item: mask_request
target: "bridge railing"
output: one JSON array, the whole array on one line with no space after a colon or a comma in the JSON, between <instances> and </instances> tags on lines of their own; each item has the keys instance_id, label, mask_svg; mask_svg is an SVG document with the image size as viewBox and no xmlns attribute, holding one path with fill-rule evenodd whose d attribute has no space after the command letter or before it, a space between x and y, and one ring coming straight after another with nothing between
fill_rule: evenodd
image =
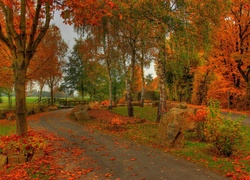
<instances>
[{"instance_id":1,"label":"bridge railing","mask_svg":"<svg viewBox=\"0 0 250 180\"><path fill-rule=\"evenodd\" d=\"M79 104L87 104L87 102L83 100L72 100L62 99L58 99L59 104L59 108L70 108L75 106Z\"/></svg>"}]
</instances>

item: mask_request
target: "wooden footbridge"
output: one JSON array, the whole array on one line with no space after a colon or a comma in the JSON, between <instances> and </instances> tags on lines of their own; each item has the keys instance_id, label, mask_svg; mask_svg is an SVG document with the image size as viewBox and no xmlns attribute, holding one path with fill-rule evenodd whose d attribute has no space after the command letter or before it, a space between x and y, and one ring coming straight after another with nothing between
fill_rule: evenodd
<instances>
[{"instance_id":1,"label":"wooden footbridge","mask_svg":"<svg viewBox=\"0 0 250 180\"><path fill-rule=\"evenodd\" d=\"M71 108L79 104L87 104L87 102L83 100L72 100L62 99L57 100L59 101L59 108Z\"/></svg>"}]
</instances>

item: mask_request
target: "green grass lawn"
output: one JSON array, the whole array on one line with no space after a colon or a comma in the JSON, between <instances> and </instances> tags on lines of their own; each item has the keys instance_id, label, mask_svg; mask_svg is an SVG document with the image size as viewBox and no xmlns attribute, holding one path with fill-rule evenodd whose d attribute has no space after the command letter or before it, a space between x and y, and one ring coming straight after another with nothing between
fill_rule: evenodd
<instances>
[{"instance_id":1,"label":"green grass lawn","mask_svg":"<svg viewBox=\"0 0 250 180\"><path fill-rule=\"evenodd\" d=\"M0 97L2 98L2 103L0 103L0 109L4 109L8 107L8 98L9 97L5 96ZM31 103L38 99L38 97L27 97L26 100L27 104L30 103ZM15 97L12 97L12 105L14 108L15 104Z\"/></svg>"},{"instance_id":2,"label":"green grass lawn","mask_svg":"<svg viewBox=\"0 0 250 180\"><path fill-rule=\"evenodd\" d=\"M133 107L134 109L134 116L136 117L145 119L149 121L154 122L156 121L157 111L157 107L146 106L144 107L135 106ZM128 112L127 114L127 106L124 106L120 107L116 107L113 109L113 113L114 112L121 115L127 116Z\"/></svg>"}]
</instances>

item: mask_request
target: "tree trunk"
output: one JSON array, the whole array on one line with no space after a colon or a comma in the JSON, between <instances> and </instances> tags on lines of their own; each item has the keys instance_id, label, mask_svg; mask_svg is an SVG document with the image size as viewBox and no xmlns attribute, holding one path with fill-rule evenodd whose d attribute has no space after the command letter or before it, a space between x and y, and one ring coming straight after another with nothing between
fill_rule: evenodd
<instances>
[{"instance_id":1,"label":"tree trunk","mask_svg":"<svg viewBox=\"0 0 250 180\"><path fill-rule=\"evenodd\" d=\"M50 105L53 106L54 104L54 94L53 89L54 87L52 83L50 87L51 88L50 92L50 96L51 100Z\"/></svg>"},{"instance_id":2,"label":"tree trunk","mask_svg":"<svg viewBox=\"0 0 250 180\"><path fill-rule=\"evenodd\" d=\"M160 122L160 119L163 113L166 109L166 80L165 71L166 71L165 67L165 63L161 60L159 60L158 63L158 70L159 82L160 96L159 111L158 109L157 120L155 121Z\"/></svg>"},{"instance_id":3,"label":"tree trunk","mask_svg":"<svg viewBox=\"0 0 250 180\"><path fill-rule=\"evenodd\" d=\"M112 81L110 73L109 74L109 109L112 109Z\"/></svg>"},{"instance_id":4,"label":"tree trunk","mask_svg":"<svg viewBox=\"0 0 250 180\"><path fill-rule=\"evenodd\" d=\"M12 90L8 90L7 94L8 98L8 108L11 109L12 107Z\"/></svg>"},{"instance_id":5,"label":"tree trunk","mask_svg":"<svg viewBox=\"0 0 250 180\"><path fill-rule=\"evenodd\" d=\"M133 117L134 116L133 109L132 100L133 102L132 93L132 85L134 77L134 71L135 63L135 59L136 53L135 48L133 48L132 57L131 59L130 72L129 80L127 82L127 101L128 115L129 117Z\"/></svg>"},{"instance_id":6,"label":"tree trunk","mask_svg":"<svg viewBox=\"0 0 250 180\"><path fill-rule=\"evenodd\" d=\"M250 105L250 82L247 82L246 92L247 98L247 107L249 107Z\"/></svg>"},{"instance_id":7,"label":"tree trunk","mask_svg":"<svg viewBox=\"0 0 250 180\"><path fill-rule=\"evenodd\" d=\"M143 107L144 105L144 97L145 87L144 89L145 84L144 71L143 67L144 69L144 64L142 59L141 64L141 75L142 83L141 92L140 103L140 107Z\"/></svg>"},{"instance_id":8,"label":"tree trunk","mask_svg":"<svg viewBox=\"0 0 250 180\"><path fill-rule=\"evenodd\" d=\"M40 87L39 98L38 96L39 103L42 99L42 93L44 85L44 83L40 83Z\"/></svg>"},{"instance_id":9,"label":"tree trunk","mask_svg":"<svg viewBox=\"0 0 250 180\"><path fill-rule=\"evenodd\" d=\"M126 93L127 97L127 105L128 115L129 117L133 117L134 116L133 112L132 97L132 82L129 80L127 80L127 86L126 84L127 88L127 95Z\"/></svg>"},{"instance_id":10,"label":"tree trunk","mask_svg":"<svg viewBox=\"0 0 250 180\"><path fill-rule=\"evenodd\" d=\"M108 75L109 87L109 107L107 108L112 109L112 80L111 73L110 62L107 58L106 60L107 66Z\"/></svg>"},{"instance_id":11,"label":"tree trunk","mask_svg":"<svg viewBox=\"0 0 250 180\"><path fill-rule=\"evenodd\" d=\"M15 81L16 107L16 131L17 135L23 135L27 134L27 130L28 130L27 126L26 111L26 86L25 81L26 71L24 67L16 67L14 73L15 79L14 83Z\"/></svg>"}]
</instances>

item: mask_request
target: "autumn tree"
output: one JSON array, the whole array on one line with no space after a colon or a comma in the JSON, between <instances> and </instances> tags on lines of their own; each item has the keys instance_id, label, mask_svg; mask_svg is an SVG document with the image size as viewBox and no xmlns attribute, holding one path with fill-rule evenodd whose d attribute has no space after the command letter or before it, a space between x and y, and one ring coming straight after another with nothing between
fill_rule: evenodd
<instances>
[{"instance_id":1,"label":"autumn tree","mask_svg":"<svg viewBox=\"0 0 250 180\"><path fill-rule=\"evenodd\" d=\"M211 30L218 21L218 18L221 10L220 7L225 1L188 1L176 0L174 1L144 1L144 15L149 21L154 29L154 34L156 43L155 47L157 53L155 62L157 69L157 75L159 76L160 104L157 121L159 121L162 113L166 110L166 82L168 78L167 75L173 76L175 73L173 72L175 67L169 67L166 62L170 63L171 57L177 62L176 67L185 67L189 60L195 58L195 53L200 51L209 49L210 38ZM168 50L170 44L171 45L172 55ZM185 71L180 71L177 73L182 73ZM188 73L189 71L184 70ZM183 64L183 66L178 66Z\"/></svg>"},{"instance_id":2,"label":"autumn tree","mask_svg":"<svg viewBox=\"0 0 250 180\"><path fill-rule=\"evenodd\" d=\"M43 86L46 84L48 85L50 89L51 99L51 105L53 105L53 95L54 97L53 90L54 88L58 83L62 76L62 72L61 69L62 65L64 62L64 58L66 55L67 50L67 46L65 42L63 40L61 36L60 31L55 25L51 25L47 33L40 44L39 45L37 49L37 53L35 54L33 58L28 69L27 78L28 80L32 80L37 81L40 85L40 100Z\"/></svg>"},{"instance_id":3,"label":"autumn tree","mask_svg":"<svg viewBox=\"0 0 250 180\"><path fill-rule=\"evenodd\" d=\"M250 47L250 5L248 1L242 0L235 0L231 2L230 7L221 17L221 25L215 31L213 47L210 62L215 67L215 72L217 76L218 85L220 86L220 92L214 89L210 89L212 97L215 96L221 96L219 98L222 104L227 106L228 96L229 94L230 102L234 107L244 103L246 104L243 106L249 106L250 94L250 83L249 78L250 68L249 59L250 55L249 51ZM245 92L241 91L245 88Z\"/></svg>"}]
</instances>

